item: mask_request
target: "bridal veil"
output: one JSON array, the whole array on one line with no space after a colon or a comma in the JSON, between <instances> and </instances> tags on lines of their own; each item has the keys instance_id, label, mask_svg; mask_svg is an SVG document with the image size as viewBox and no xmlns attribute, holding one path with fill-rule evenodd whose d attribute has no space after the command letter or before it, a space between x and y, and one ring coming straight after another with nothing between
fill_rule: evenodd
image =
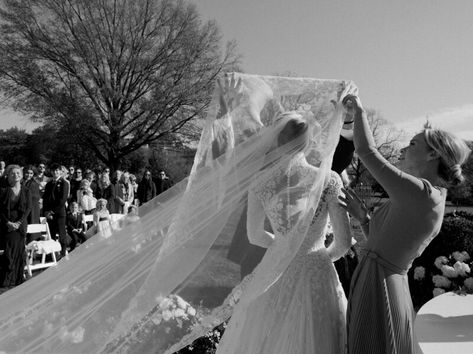
<instances>
[{"instance_id":1,"label":"bridal veil","mask_svg":"<svg viewBox=\"0 0 473 354\"><path fill-rule=\"evenodd\" d=\"M90 352L171 352L180 348L228 318L246 282L251 299L266 291L290 263L302 241L316 208L339 136L344 114L342 99L347 94L356 94L356 87L351 81L261 76L237 73L227 76L232 93L223 112L218 88L210 104L190 176L140 208L138 220L127 222L109 238L93 237L60 261L57 267L48 270L0 296L0 352ZM311 130L310 145L304 150L307 160L319 168L314 182L302 191L310 197L308 205L292 214L294 232L288 236L286 251L282 257L273 260L272 271L258 274L258 268L242 282L239 261L247 250L240 240L246 238L246 229L241 219L247 208L249 184L282 166L290 166L288 159L301 149L294 141L278 147L277 138L286 123L278 118L284 111L296 111L310 122Z\"/></svg>"}]
</instances>

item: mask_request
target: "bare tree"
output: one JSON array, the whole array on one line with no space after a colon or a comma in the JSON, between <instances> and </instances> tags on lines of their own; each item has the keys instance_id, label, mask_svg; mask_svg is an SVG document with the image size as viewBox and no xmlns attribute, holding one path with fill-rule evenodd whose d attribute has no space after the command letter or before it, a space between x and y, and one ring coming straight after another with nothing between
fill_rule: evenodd
<instances>
[{"instance_id":1,"label":"bare tree","mask_svg":"<svg viewBox=\"0 0 473 354\"><path fill-rule=\"evenodd\" d=\"M234 42L227 43L223 50L220 44L221 38L215 22L201 22L196 7L184 1L162 0L4 0L0 13L0 88L3 94L17 110L32 114L33 119L51 122L59 126L68 126L76 130L75 139L91 148L99 159L111 167L118 168L121 158L145 145L178 131L188 122L203 113L210 101L210 94L216 77L224 70L231 70L238 62Z\"/></svg>"}]
</instances>

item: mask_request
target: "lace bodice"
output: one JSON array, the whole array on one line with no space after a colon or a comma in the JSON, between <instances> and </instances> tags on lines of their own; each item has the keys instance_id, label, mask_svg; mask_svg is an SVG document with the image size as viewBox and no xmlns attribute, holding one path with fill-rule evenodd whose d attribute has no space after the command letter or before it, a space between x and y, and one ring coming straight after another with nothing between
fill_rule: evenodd
<instances>
[{"instance_id":1,"label":"lace bodice","mask_svg":"<svg viewBox=\"0 0 473 354\"><path fill-rule=\"evenodd\" d=\"M248 211L248 232L249 238L258 244L263 228L265 216L269 221L274 233L275 238L284 237L300 222L300 217L305 213L307 206L308 196L317 174L317 168L307 163L302 152L293 158L289 166L283 164L272 170L270 175L263 175L255 181L249 190ZM269 245L262 245L266 247Z\"/></svg>"},{"instance_id":2,"label":"lace bodice","mask_svg":"<svg viewBox=\"0 0 473 354\"><path fill-rule=\"evenodd\" d=\"M250 239L254 243L264 247L269 247L273 241L279 238L284 238L292 229L298 221L297 219L303 210L308 208L308 196L311 178L315 178L318 169L307 163L303 156L295 158L290 173L282 167L271 175L255 183L250 190L250 196L249 207L248 232ZM338 197L341 193L342 182L338 174L332 171L328 177L310 226L298 252L300 254L319 249L324 246L327 224L329 214L334 228L334 242L329 248L332 258L338 258L344 254L351 244L351 236L348 215L339 205ZM261 231L263 227L265 215L268 219L274 231L274 239L269 241Z\"/></svg>"}]
</instances>

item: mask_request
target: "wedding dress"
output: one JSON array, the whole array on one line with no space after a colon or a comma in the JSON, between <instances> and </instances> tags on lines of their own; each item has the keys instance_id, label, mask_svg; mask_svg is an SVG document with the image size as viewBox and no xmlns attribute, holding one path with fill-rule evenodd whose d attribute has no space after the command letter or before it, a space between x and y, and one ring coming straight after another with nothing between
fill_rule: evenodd
<instances>
[{"instance_id":1,"label":"wedding dress","mask_svg":"<svg viewBox=\"0 0 473 354\"><path fill-rule=\"evenodd\" d=\"M218 347L217 354L232 353L259 354L320 353L325 354L345 352L346 340L345 314L346 308L346 299L332 262L344 254L349 247L351 238L347 214L339 205L338 197L342 183L339 176L332 172L323 191L316 211L308 231L294 258L279 279L265 292L246 306L244 290ZM278 184L278 180L290 177L274 173L268 178L255 181L250 187L249 192L250 198L248 212L248 220L250 241L266 246L256 235L260 234L258 229L266 214L274 231L274 243L270 245L265 257L276 258L287 245L284 240L290 232L291 222L286 216L286 208L291 208L275 192L274 186ZM317 169L308 164L303 155L299 154L295 158L292 167L293 173L304 174L315 174ZM334 226L334 240L328 249L324 245L327 222L329 212ZM257 272L268 272L263 267L271 267L272 263L263 259L258 267ZM304 204L303 198L308 196L303 192L295 204ZM251 274L248 279L254 278Z\"/></svg>"},{"instance_id":2,"label":"wedding dress","mask_svg":"<svg viewBox=\"0 0 473 354\"><path fill-rule=\"evenodd\" d=\"M218 91L212 97L190 176L139 208L139 220L125 225L110 237L93 237L54 266L0 296L0 352L36 352L85 353L113 352L128 353L174 353L232 316L244 319L234 307L245 309L260 300L270 298L290 306L288 324L295 324L302 309L312 315L299 318L319 327L319 316L327 318L329 311L317 312L324 306L332 311L333 324L324 319L324 328L313 328L311 333L328 333L335 337L341 320L338 310L344 306L329 255L322 247L323 216L316 216L322 221L311 224L321 196L325 199L324 186L330 186L328 178L332 158L344 119L343 96L356 93L356 87L351 81L261 76L235 73L235 79L241 82L235 103L220 117ZM264 258L252 273L242 280L240 276L240 265L228 256L233 239L246 236L246 226L240 231L238 224L246 207L252 205L250 187L270 176L292 176L301 164L313 173L299 174L300 180L282 184L273 191L290 202L288 207L290 226L274 232L275 237ZM275 148L274 143L284 125L276 119L284 111L299 111L312 125L309 147L304 151L304 160L293 160L300 148L292 142ZM284 286L289 282L296 296L290 300ZM300 322L296 327L306 332L305 339L309 340L308 328ZM293 330L277 328L281 336ZM274 313L276 323L281 326L285 323ZM281 290L281 297L274 297L273 290ZM275 224L277 218L275 214L267 217ZM323 202L319 209L321 214L326 215ZM298 300L305 302L295 310ZM268 207L272 202L268 199L264 202ZM324 296L328 288L331 296ZM324 268L314 271L313 266Z\"/></svg>"}]
</instances>

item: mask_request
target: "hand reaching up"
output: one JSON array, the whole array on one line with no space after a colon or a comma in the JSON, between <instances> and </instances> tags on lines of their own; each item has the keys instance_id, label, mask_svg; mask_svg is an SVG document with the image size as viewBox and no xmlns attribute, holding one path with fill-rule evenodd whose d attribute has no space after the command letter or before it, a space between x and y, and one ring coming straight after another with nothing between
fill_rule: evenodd
<instances>
[{"instance_id":1,"label":"hand reaching up","mask_svg":"<svg viewBox=\"0 0 473 354\"><path fill-rule=\"evenodd\" d=\"M231 75L225 74L223 79L219 79L217 82L219 93L220 111L218 115L218 119L223 116L240 104L241 99L243 94L241 93L242 82L240 77L237 81L235 78L235 74L232 73Z\"/></svg>"}]
</instances>

